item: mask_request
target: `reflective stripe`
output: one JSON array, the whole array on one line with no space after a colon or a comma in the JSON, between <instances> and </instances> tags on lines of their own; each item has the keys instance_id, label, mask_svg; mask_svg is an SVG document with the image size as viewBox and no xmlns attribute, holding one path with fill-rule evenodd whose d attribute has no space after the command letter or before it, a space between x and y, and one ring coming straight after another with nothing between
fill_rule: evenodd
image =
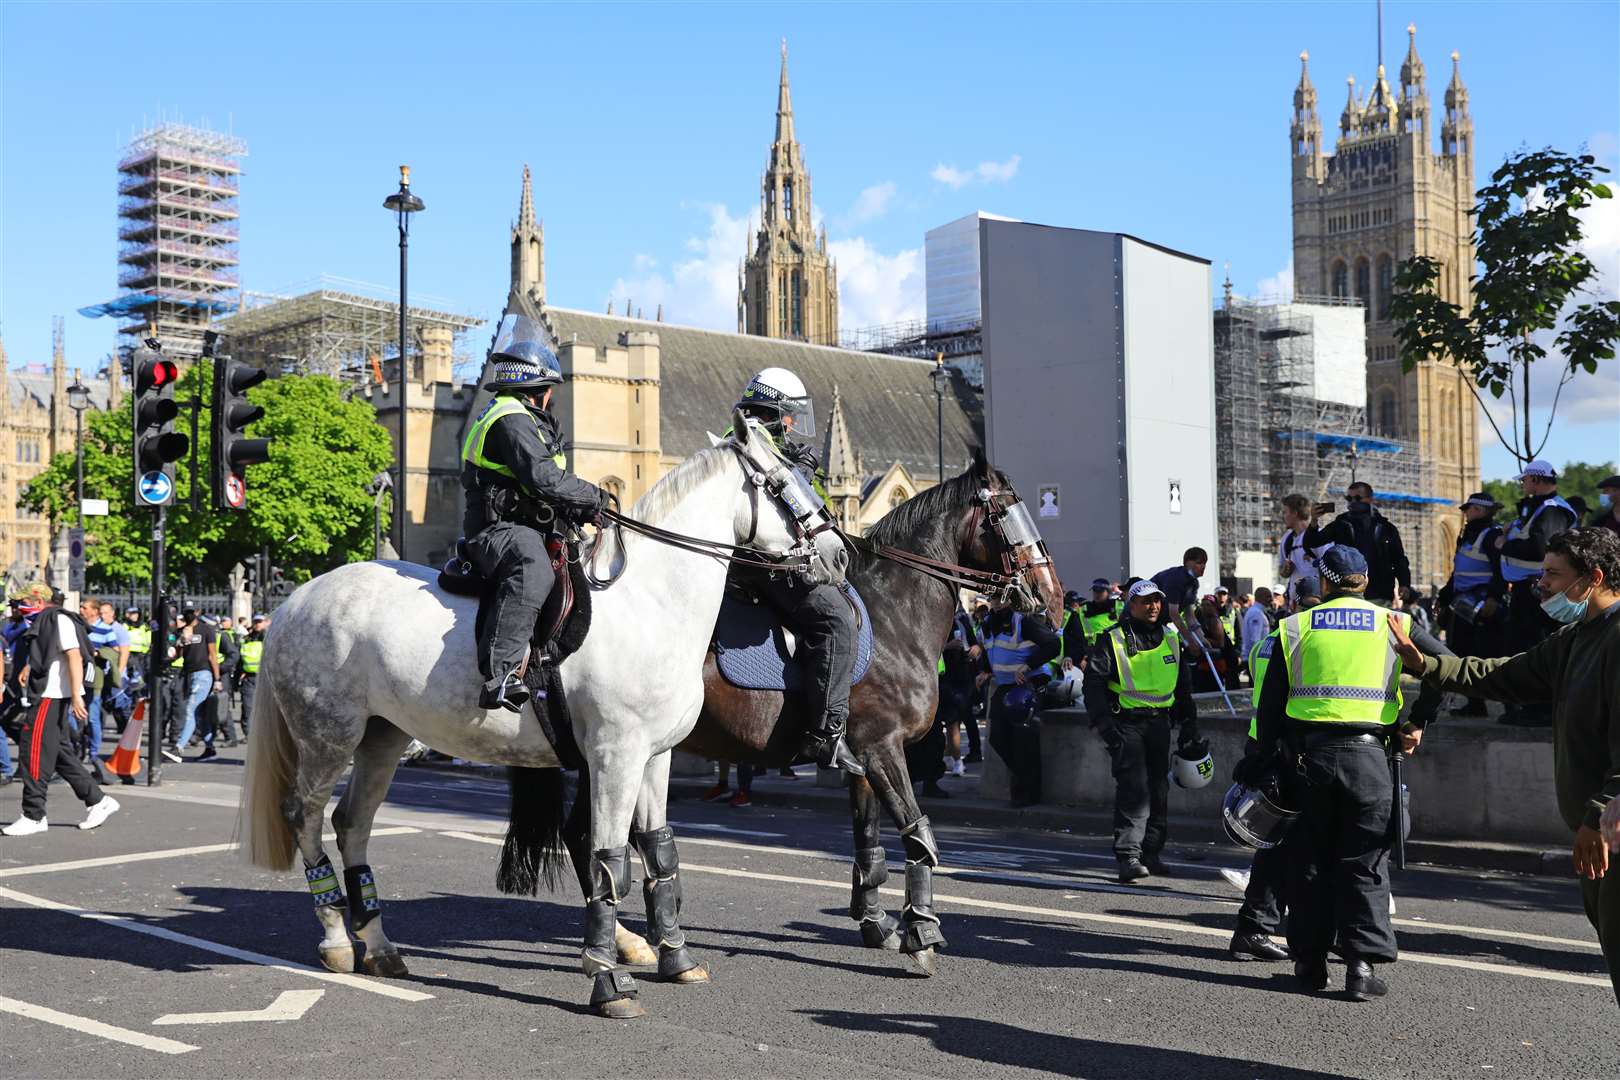
<instances>
[{"instance_id":1,"label":"reflective stripe","mask_svg":"<svg viewBox=\"0 0 1620 1080\"><path fill-rule=\"evenodd\" d=\"M1130 654L1122 627L1116 625L1107 632L1114 658L1115 677L1107 686L1117 696L1121 709L1166 707L1173 702L1180 671L1180 646L1179 635L1172 626L1166 625L1161 643L1155 648Z\"/></svg>"},{"instance_id":2,"label":"reflective stripe","mask_svg":"<svg viewBox=\"0 0 1620 1080\"><path fill-rule=\"evenodd\" d=\"M244 674L256 674L260 666L264 644L262 640L249 640L242 643L241 648L241 669Z\"/></svg>"},{"instance_id":3,"label":"reflective stripe","mask_svg":"<svg viewBox=\"0 0 1620 1080\"><path fill-rule=\"evenodd\" d=\"M1563 498L1555 494L1547 498L1526 518L1517 519L1508 526L1505 535L1506 540L1521 540L1532 532L1536 520L1550 505L1567 511L1578 525L1579 517ZM1501 560L1502 576L1508 582L1531 580L1539 577L1543 569L1542 561L1515 558L1504 555Z\"/></svg>"},{"instance_id":4,"label":"reflective stripe","mask_svg":"<svg viewBox=\"0 0 1620 1080\"><path fill-rule=\"evenodd\" d=\"M1001 633L991 636L986 643L986 651L995 681L1001 685L1014 684L1020 669L1027 668L1027 661L1036 649L1036 643L1022 639L1022 614L1015 611L1010 625Z\"/></svg>"},{"instance_id":5,"label":"reflective stripe","mask_svg":"<svg viewBox=\"0 0 1620 1080\"><path fill-rule=\"evenodd\" d=\"M1113 613L1107 611L1094 615L1082 615L1082 621L1083 633L1088 643L1094 642L1097 637L1117 621L1117 616Z\"/></svg>"},{"instance_id":6,"label":"reflective stripe","mask_svg":"<svg viewBox=\"0 0 1620 1080\"><path fill-rule=\"evenodd\" d=\"M127 628L130 640L130 648L132 653L145 653L149 651L152 634L151 629L145 626Z\"/></svg>"},{"instance_id":7,"label":"reflective stripe","mask_svg":"<svg viewBox=\"0 0 1620 1080\"><path fill-rule=\"evenodd\" d=\"M1400 664L1389 635L1389 619L1399 619L1409 628L1410 618L1355 597L1342 596L1284 619L1278 630L1289 681L1288 716L1301 722L1326 724L1339 723L1394 725L1403 702L1399 686Z\"/></svg>"},{"instance_id":8,"label":"reflective stripe","mask_svg":"<svg viewBox=\"0 0 1620 1080\"><path fill-rule=\"evenodd\" d=\"M1462 592L1489 585L1494 576L1489 555L1485 547L1486 541L1501 531L1496 526L1488 526L1482 530L1471 544L1466 544L1459 538L1458 547L1454 560L1452 583L1454 591Z\"/></svg>"},{"instance_id":9,"label":"reflective stripe","mask_svg":"<svg viewBox=\"0 0 1620 1080\"><path fill-rule=\"evenodd\" d=\"M504 395L493 398L469 429L463 443L461 460L515 480L517 475L507 466L484 457L483 450L487 435L495 423L506 416L522 414L535 424L536 430L540 430L539 423L519 400L511 396ZM561 452L552 454L552 461L561 469L566 469L566 458ZM542 432L542 443L546 442Z\"/></svg>"},{"instance_id":10,"label":"reflective stripe","mask_svg":"<svg viewBox=\"0 0 1620 1080\"><path fill-rule=\"evenodd\" d=\"M1254 709L1258 710L1265 674L1277 642L1277 633L1273 630L1254 644L1249 653L1249 665L1252 687L1252 704ZM1249 738L1257 738L1257 718L1251 718Z\"/></svg>"},{"instance_id":11,"label":"reflective stripe","mask_svg":"<svg viewBox=\"0 0 1620 1080\"><path fill-rule=\"evenodd\" d=\"M1323 698L1360 701L1397 701L1400 694L1385 689L1369 687L1319 685L1321 686L1290 686L1290 697L1307 698Z\"/></svg>"}]
</instances>

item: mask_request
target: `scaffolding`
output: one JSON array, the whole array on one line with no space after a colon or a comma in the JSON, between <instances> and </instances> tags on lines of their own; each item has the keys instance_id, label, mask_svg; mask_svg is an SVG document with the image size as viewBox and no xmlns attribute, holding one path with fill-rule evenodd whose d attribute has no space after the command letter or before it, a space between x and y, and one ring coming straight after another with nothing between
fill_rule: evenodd
<instances>
[{"instance_id":1,"label":"scaffolding","mask_svg":"<svg viewBox=\"0 0 1620 1080\"><path fill-rule=\"evenodd\" d=\"M120 352L126 354L143 338L154 331L170 357L184 362L200 356L203 334L213 316L237 308L240 285L237 247L240 158L247 154L247 144L236 137L178 123L163 123L140 134L126 147L118 166L119 224L118 284L123 293L114 301L79 309L85 316L110 316L120 320Z\"/></svg>"},{"instance_id":2,"label":"scaffolding","mask_svg":"<svg viewBox=\"0 0 1620 1080\"><path fill-rule=\"evenodd\" d=\"M325 276L312 283L315 287L295 295L243 292L240 311L216 323L216 328L227 336L232 357L278 374L320 374L337 378L355 386L392 380L397 369L399 314L397 299L381 287ZM466 331L483 324L485 319L426 307L410 307L412 381L446 383L465 350Z\"/></svg>"},{"instance_id":3,"label":"scaffolding","mask_svg":"<svg viewBox=\"0 0 1620 1080\"><path fill-rule=\"evenodd\" d=\"M1237 556L1243 552L1275 553L1283 528L1280 503L1288 494L1301 493L1314 503L1341 501L1347 486L1358 481L1372 485L1378 509L1400 530L1412 567L1427 566L1428 508L1450 501L1432 496L1433 478L1415 443L1375 435L1367 426L1363 372L1350 371L1357 387L1345 393L1345 372L1325 371L1319 361L1336 347L1342 356L1349 345L1364 357L1364 343L1328 340L1339 328L1323 309L1359 306L1359 301L1336 298L1300 298L1294 303L1258 304L1231 295L1229 287L1223 305L1214 315L1218 518L1223 576L1235 577Z\"/></svg>"}]
</instances>

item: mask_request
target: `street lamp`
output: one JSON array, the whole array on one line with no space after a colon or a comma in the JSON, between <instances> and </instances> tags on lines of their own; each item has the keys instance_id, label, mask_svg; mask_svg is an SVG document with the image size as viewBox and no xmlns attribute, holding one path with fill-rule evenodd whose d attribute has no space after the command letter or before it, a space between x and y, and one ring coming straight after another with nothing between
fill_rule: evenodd
<instances>
[{"instance_id":1,"label":"street lamp","mask_svg":"<svg viewBox=\"0 0 1620 1080\"><path fill-rule=\"evenodd\" d=\"M937 415L938 482L942 484L944 480L943 437L943 402L947 386L951 380L950 372L943 363L943 351L936 353L936 366L930 373L936 397Z\"/></svg>"},{"instance_id":2,"label":"street lamp","mask_svg":"<svg viewBox=\"0 0 1620 1080\"><path fill-rule=\"evenodd\" d=\"M410 215L425 209L424 201L410 191L410 167L401 165L399 190L385 198L383 205L397 215L400 257L399 320L399 429L396 447L396 481L399 493L395 501L396 552L401 559L405 557L403 497L407 490L406 475L408 356L408 311L407 288L408 238Z\"/></svg>"},{"instance_id":3,"label":"street lamp","mask_svg":"<svg viewBox=\"0 0 1620 1080\"><path fill-rule=\"evenodd\" d=\"M82 384L76 374L74 382L66 390L69 406L75 414L76 482L77 513L76 522L82 529L83 519L84 486L83 481L83 444L82 440L83 414L90 403L90 389Z\"/></svg>"},{"instance_id":4,"label":"street lamp","mask_svg":"<svg viewBox=\"0 0 1620 1080\"><path fill-rule=\"evenodd\" d=\"M385 470L375 475L366 486L367 493L374 496L374 559L380 559L381 553L382 534L380 512L383 495L392 489L393 481L389 472Z\"/></svg>"}]
</instances>

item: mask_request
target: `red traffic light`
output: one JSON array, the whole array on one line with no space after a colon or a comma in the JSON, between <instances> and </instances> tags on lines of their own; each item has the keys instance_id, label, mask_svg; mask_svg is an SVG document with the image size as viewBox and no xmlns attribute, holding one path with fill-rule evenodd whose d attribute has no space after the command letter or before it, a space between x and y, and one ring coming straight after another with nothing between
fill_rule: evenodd
<instances>
[{"instance_id":1,"label":"red traffic light","mask_svg":"<svg viewBox=\"0 0 1620 1080\"><path fill-rule=\"evenodd\" d=\"M137 396L166 387L176 382L179 376L176 364L166 359L157 359L138 363L135 369L135 392Z\"/></svg>"}]
</instances>

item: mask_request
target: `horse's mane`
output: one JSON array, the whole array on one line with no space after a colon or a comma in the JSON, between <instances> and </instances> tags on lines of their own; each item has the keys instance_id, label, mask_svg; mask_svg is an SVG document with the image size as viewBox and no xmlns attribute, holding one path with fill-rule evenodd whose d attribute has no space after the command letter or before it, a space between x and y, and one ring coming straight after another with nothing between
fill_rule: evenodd
<instances>
[{"instance_id":1,"label":"horse's mane","mask_svg":"<svg viewBox=\"0 0 1620 1080\"><path fill-rule=\"evenodd\" d=\"M671 512L694 490L723 471L734 451L728 447L717 447L700 450L677 466L634 503L629 512L631 517L648 524L656 524Z\"/></svg>"},{"instance_id":2,"label":"horse's mane","mask_svg":"<svg viewBox=\"0 0 1620 1080\"><path fill-rule=\"evenodd\" d=\"M929 550L941 547L952 533L947 524L954 524L953 514L966 508L987 479L977 466L915 495L890 511L866 531L865 538L874 543L917 550L923 554L954 561L955 551ZM998 470L992 470L1001 487L1011 487L1006 476Z\"/></svg>"}]
</instances>

